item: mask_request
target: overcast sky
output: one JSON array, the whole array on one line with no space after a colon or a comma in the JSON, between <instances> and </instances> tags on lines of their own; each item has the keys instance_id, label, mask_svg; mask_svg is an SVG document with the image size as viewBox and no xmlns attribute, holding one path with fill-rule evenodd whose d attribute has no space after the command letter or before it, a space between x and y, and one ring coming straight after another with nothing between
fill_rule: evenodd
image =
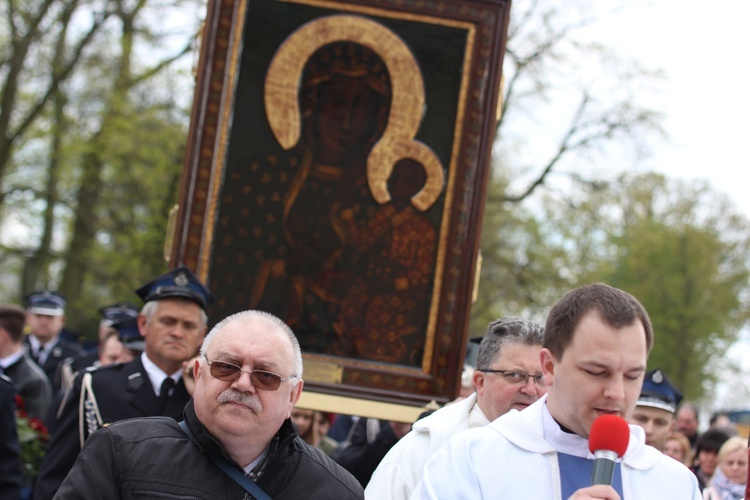
<instances>
[{"instance_id":1,"label":"overcast sky","mask_svg":"<svg viewBox=\"0 0 750 500\"><path fill-rule=\"evenodd\" d=\"M707 2L692 0L657 0L619 14L616 19L600 26L600 35L605 43L609 40L623 52L631 53L650 67L663 68L668 78L664 85L665 93L660 96L658 108L666 114L665 128L671 139L656 146L651 157L644 161L646 169L661 171L672 177L707 179L716 189L729 194L741 211L750 219L750 160L747 153L750 137L747 122L750 115L750 72L748 52L750 45L750 0L714 0ZM750 408L748 385L744 375L750 364L750 336L745 330L742 341L730 349L730 357L743 368L741 373L725 373L724 382L715 395L714 408Z\"/></svg>"},{"instance_id":2,"label":"overcast sky","mask_svg":"<svg viewBox=\"0 0 750 500\"><path fill-rule=\"evenodd\" d=\"M746 0L714 0L707 2L692 0L657 0L622 12L599 27L603 42L619 47L621 52L631 53L650 67L663 69L668 77L664 85L665 93L659 96L658 108L666 114L665 128L671 139L656 146L653 156L645 160L645 166L676 177L708 179L718 190L728 193L746 215L750 218L750 160L747 155L750 127L746 124L750 113L750 73L748 51L750 47L750 2Z\"/></svg>"}]
</instances>

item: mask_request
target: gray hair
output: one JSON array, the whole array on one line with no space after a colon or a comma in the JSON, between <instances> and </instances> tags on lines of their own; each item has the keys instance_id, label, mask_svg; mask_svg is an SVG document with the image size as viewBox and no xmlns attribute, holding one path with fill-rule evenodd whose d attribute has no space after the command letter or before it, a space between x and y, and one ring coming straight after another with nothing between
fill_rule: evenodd
<instances>
[{"instance_id":1,"label":"gray hair","mask_svg":"<svg viewBox=\"0 0 750 500\"><path fill-rule=\"evenodd\" d=\"M202 364L205 360L205 356L208 351L213 340L219 331L228 324L232 322L245 319L248 323L258 321L262 322L273 328L277 328L286 334L293 348L294 356L294 373L296 377L295 383L301 379L303 371L303 365L300 345L295 335L289 327L279 318L265 311L247 310L232 315L222 320L214 326L204 340L200 351Z\"/></svg>"},{"instance_id":2,"label":"gray hair","mask_svg":"<svg viewBox=\"0 0 750 500\"><path fill-rule=\"evenodd\" d=\"M480 344L477 360L477 370L490 369L492 365L500 356L503 348L509 344L520 344L532 346L542 345L543 339L543 327L533 322L513 317L497 319L489 324L486 332Z\"/></svg>"},{"instance_id":3,"label":"gray hair","mask_svg":"<svg viewBox=\"0 0 750 500\"><path fill-rule=\"evenodd\" d=\"M157 311L159 307L159 303L163 300L171 300L181 302L192 303L198 305L198 303L189 299L178 297L166 297L158 300L153 300L145 303L140 312L146 319L147 323L150 323L152 317ZM207 313L199 305L200 313L201 327L205 327L208 321Z\"/></svg>"}]
</instances>

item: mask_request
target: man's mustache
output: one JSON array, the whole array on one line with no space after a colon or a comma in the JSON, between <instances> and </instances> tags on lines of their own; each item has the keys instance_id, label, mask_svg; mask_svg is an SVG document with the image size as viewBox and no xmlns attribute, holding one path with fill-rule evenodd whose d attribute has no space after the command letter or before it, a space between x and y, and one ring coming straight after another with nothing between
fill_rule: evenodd
<instances>
[{"instance_id":1,"label":"man's mustache","mask_svg":"<svg viewBox=\"0 0 750 500\"><path fill-rule=\"evenodd\" d=\"M219 395L218 400L220 403L237 402L246 406L257 413L262 411L262 405L257 396L254 396L231 389L227 389Z\"/></svg>"}]
</instances>

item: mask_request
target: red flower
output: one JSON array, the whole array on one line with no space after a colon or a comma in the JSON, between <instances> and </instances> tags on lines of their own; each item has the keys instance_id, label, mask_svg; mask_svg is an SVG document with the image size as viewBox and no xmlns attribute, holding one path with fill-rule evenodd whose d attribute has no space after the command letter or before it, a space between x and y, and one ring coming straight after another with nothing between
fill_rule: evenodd
<instances>
[{"instance_id":1,"label":"red flower","mask_svg":"<svg viewBox=\"0 0 750 500\"><path fill-rule=\"evenodd\" d=\"M46 445L48 441L48 431L41 421L36 418L29 418L24 408L25 406L21 398L16 395L16 428L21 449L21 456L25 473L27 476L32 478L38 475L39 467L42 459L46 451Z\"/></svg>"},{"instance_id":2,"label":"red flower","mask_svg":"<svg viewBox=\"0 0 750 500\"><path fill-rule=\"evenodd\" d=\"M32 418L29 422L30 427L37 433L42 441L46 442L48 437L48 431L47 429L40 419L36 418Z\"/></svg>"}]
</instances>

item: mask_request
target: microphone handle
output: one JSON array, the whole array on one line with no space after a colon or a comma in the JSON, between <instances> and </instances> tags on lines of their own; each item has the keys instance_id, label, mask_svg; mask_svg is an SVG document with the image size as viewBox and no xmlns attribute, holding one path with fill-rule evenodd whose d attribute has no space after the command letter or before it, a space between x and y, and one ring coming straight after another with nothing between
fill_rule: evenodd
<instances>
[{"instance_id":1,"label":"microphone handle","mask_svg":"<svg viewBox=\"0 0 750 500\"><path fill-rule=\"evenodd\" d=\"M597 450L595 453L595 461L592 476L591 484L594 485L602 484L611 485L614 477L615 461L617 457L617 453L607 450Z\"/></svg>"}]
</instances>

